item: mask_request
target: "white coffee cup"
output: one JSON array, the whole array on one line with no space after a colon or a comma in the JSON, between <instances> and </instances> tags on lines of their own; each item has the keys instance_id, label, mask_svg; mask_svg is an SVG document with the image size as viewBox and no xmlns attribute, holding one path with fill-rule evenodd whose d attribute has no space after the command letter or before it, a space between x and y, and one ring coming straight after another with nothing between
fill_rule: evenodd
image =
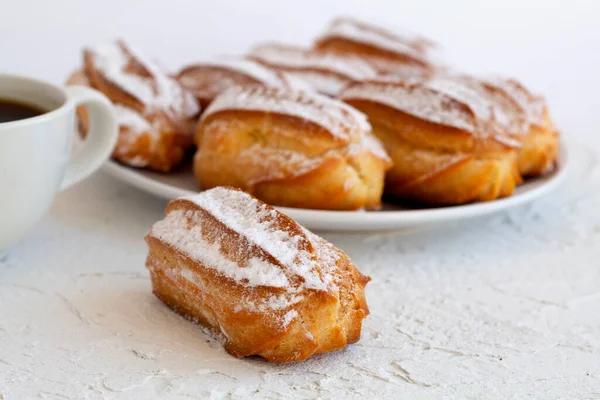
<instances>
[{"instance_id":1,"label":"white coffee cup","mask_svg":"<svg viewBox=\"0 0 600 400\"><path fill-rule=\"evenodd\" d=\"M82 180L99 168L111 153L117 140L118 128L114 110L110 102L104 95L90 88L76 86L63 88L34 79L12 75L0 74L0 99L11 100L35 106L48 112L30 118L0 123L0 255L12 245L25 236L49 209L57 193ZM75 108L79 105L86 105L90 118L90 129L78 153L71 158L72 141L76 130Z\"/></svg>"}]
</instances>

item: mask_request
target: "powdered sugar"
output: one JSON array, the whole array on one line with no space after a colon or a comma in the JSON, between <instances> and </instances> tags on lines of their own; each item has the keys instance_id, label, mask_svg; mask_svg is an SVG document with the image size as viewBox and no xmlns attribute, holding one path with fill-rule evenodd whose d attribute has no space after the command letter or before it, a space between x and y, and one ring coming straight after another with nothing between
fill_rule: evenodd
<instances>
[{"instance_id":1,"label":"powdered sugar","mask_svg":"<svg viewBox=\"0 0 600 400\"><path fill-rule=\"evenodd\" d=\"M466 85L458 80L450 78L435 78L422 81L423 86L436 92L447 96L467 106L474 115L477 120L487 122L491 121L493 117L492 108L488 101Z\"/></svg>"},{"instance_id":2,"label":"powdered sugar","mask_svg":"<svg viewBox=\"0 0 600 400\"><path fill-rule=\"evenodd\" d=\"M233 87L223 92L212 102L203 115L202 119L221 111L228 110L250 110L272 112L301 118L315 123L329 131L333 136L347 140L355 130L371 130L365 115L338 100L314 93L309 93L304 91L280 88L259 86L248 86L244 87Z\"/></svg>"},{"instance_id":3,"label":"powdered sugar","mask_svg":"<svg viewBox=\"0 0 600 400\"><path fill-rule=\"evenodd\" d=\"M145 157L140 155L136 155L132 157L128 157L126 153L128 149L117 149L116 151L122 158L124 160L122 161L128 163L126 164L137 168L142 168L148 166L149 162L149 160Z\"/></svg>"},{"instance_id":4,"label":"powdered sugar","mask_svg":"<svg viewBox=\"0 0 600 400\"><path fill-rule=\"evenodd\" d=\"M325 73L311 70L299 70L295 71L290 71L286 72L287 75L292 76L304 82L309 86L311 91L316 91L320 93L335 97L350 81L337 75L329 73Z\"/></svg>"},{"instance_id":5,"label":"powdered sugar","mask_svg":"<svg viewBox=\"0 0 600 400\"><path fill-rule=\"evenodd\" d=\"M190 74L196 69L202 69L203 67L216 68L233 71L246 76L258 82L275 86L282 86L282 81L276 72L254 61L241 58L222 57L212 60L208 60L195 63L194 65L186 68L181 72L180 77L181 81L189 80L189 84L193 84L193 74Z\"/></svg>"},{"instance_id":6,"label":"powdered sugar","mask_svg":"<svg viewBox=\"0 0 600 400\"><path fill-rule=\"evenodd\" d=\"M512 135L518 135L527 133L529 126L526 115L526 110L506 90L492 82L487 81L468 76L461 76L457 78L469 87L477 92L489 102L493 111L493 119L495 123L500 131L509 133Z\"/></svg>"},{"instance_id":7,"label":"powdered sugar","mask_svg":"<svg viewBox=\"0 0 600 400\"><path fill-rule=\"evenodd\" d=\"M147 135L149 140L148 147L151 150L155 148L158 142L158 130L138 112L128 107L123 106L115 103L114 107L119 127L123 127L127 129L126 131L120 130L119 144L115 149L115 154L119 155L129 165L140 168L147 166L149 162L148 158L138 153L132 157L128 154L133 146L142 135Z\"/></svg>"},{"instance_id":8,"label":"powdered sugar","mask_svg":"<svg viewBox=\"0 0 600 400\"><path fill-rule=\"evenodd\" d=\"M197 277L197 275L193 273L190 269L183 267L182 267L177 271L176 272L171 269L166 269L167 272L166 272L168 276L172 279L177 277L178 275L185 279L192 284L201 288L202 288L201 282L200 281Z\"/></svg>"},{"instance_id":9,"label":"powdered sugar","mask_svg":"<svg viewBox=\"0 0 600 400\"><path fill-rule=\"evenodd\" d=\"M305 299L305 297L294 292L294 288L287 288L285 293L277 295L273 295L268 298L253 296L243 296L239 304L234 307L234 312L271 313L288 309L294 305L299 303Z\"/></svg>"},{"instance_id":10,"label":"powdered sugar","mask_svg":"<svg viewBox=\"0 0 600 400\"><path fill-rule=\"evenodd\" d=\"M305 296L294 293L294 289L290 288L283 293L265 298L259 296L242 294L240 302L233 307L233 312L238 313L242 312L263 313L267 313L272 314L272 312L283 311L304 300ZM196 287L201 291L207 290L203 281L199 279L197 274L184 265L179 265L175 267L171 266L162 266L161 268L170 279L176 281L179 276L186 280L187 282Z\"/></svg>"},{"instance_id":11,"label":"powdered sugar","mask_svg":"<svg viewBox=\"0 0 600 400\"><path fill-rule=\"evenodd\" d=\"M301 152L293 150L263 146L259 144L254 144L241 152L239 155L240 160L250 159L253 163L260 164L265 172L248 183L253 184L263 181L282 179L287 177L300 176L309 172L314 169L323 162L323 157L309 157L305 154Z\"/></svg>"},{"instance_id":12,"label":"powdered sugar","mask_svg":"<svg viewBox=\"0 0 600 400\"><path fill-rule=\"evenodd\" d=\"M224 57L212 60L202 61L183 69L177 77L180 83L191 90L200 98L211 100L221 92L231 87L255 83L264 85L313 91L312 86L297 77L279 70L275 70L249 59Z\"/></svg>"},{"instance_id":13,"label":"powdered sugar","mask_svg":"<svg viewBox=\"0 0 600 400\"><path fill-rule=\"evenodd\" d=\"M546 106L543 98L531 94L526 88L516 81L511 79L506 79L498 77L494 77L485 81L489 84L493 85L504 91L515 100L525 113L528 123L539 126L544 124L544 114Z\"/></svg>"},{"instance_id":14,"label":"powdered sugar","mask_svg":"<svg viewBox=\"0 0 600 400\"><path fill-rule=\"evenodd\" d=\"M302 278L304 287L319 290L327 290L327 286L319 273L316 261L310 251L310 243L306 237L301 235L291 236L287 230L282 230L278 225L278 211L254 198L245 192L219 187L184 199L196 204L205 210L229 228L247 238L249 242L261 248L271 255L284 266L287 272Z\"/></svg>"},{"instance_id":15,"label":"powdered sugar","mask_svg":"<svg viewBox=\"0 0 600 400\"><path fill-rule=\"evenodd\" d=\"M309 92L313 92L315 90L313 85L310 84L300 76L290 73L281 71L277 71L277 73L285 84L284 86L293 89L305 91Z\"/></svg>"},{"instance_id":16,"label":"powdered sugar","mask_svg":"<svg viewBox=\"0 0 600 400\"><path fill-rule=\"evenodd\" d=\"M141 114L134 110L128 107L123 106L115 103L114 107L118 123L121 126L125 126L129 128L131 132L141 134L147 132L151 129L151 125Z\"/></svg>"},{"instance_id":17,"label":"powdered sugar","mask_svg":"<svg viewBox=\"0 0 600 400\"><path fill-rule=\"evenodd\" d=\"M400 79L408 80L411 79L423 79L431 75L431 70L422 66L407 64L403 64L381 58L370 61L372 64L376 64L381 71L385 71L377 75L377 81L389 81L394 82Z\"/></svg>"},{"instance_id":18,"label":"powdered sugar","mask_svg":"<svg viewBox=\"0 0 600 400\"><path fill-rule=\"evenodd\" d=\"M239 303L234 305L232 312L237 313L245 312L267 314L274 318L277 312L286 311L279 319L280 325L284 328L288 326L293 320L299 317L298 311L290 308L304 299L304 296L288 292L285 292L279 295L273 295L266 299L258 296L251 297L243 295ZM178 276L184 279L191 285L202 291L207 290L203 281L197 277L199 276L184 265L179 265L175 267L167 266L162 266L161 269L173 282L177 282ZM227 337L221 325L220 327L222 333ZM151 265L151 269L156 268Z\"/></svg>"},{"instance_id":19,"label":"powdered sugar","mask_svg":"<svg viewBox=\"0 0 600 400\"><path fill-rule=\"evenodd\" d=\"M366 100L386 105L422 119L436 123L453 127L475 133L476 129L476 121L473 114L467 110L461 102L430 88L418 84L406 82L365 82L360 84L353 85L344 91L340 96L343 100L350 100L355 99Z\"/></svg>"},{"instance_id":20,"label":"powdered sugar","mask_svg":"<svg viewBox=\"0 0 600 400\"><path fill-rule=\"evenodd\" d=\"M134 47L121 42L95 47L91 51L95 66L100 69L107 79L124 90L139 101L147 108L146 113L158 110L183 117L191 117L199 112L199 106L191 94L181 88L177 82L166 74L158 64L149 59ZM142 66L150 76L148 77L126 71L131 62L135 62Z\"/></svg>"},{"instance_id":21,"label":"powdered sugar","mask_svg":"<svg viewBox=\"0 0 600 400\"><path fill-rule=\"evenodd\" d=\"M305 228L302 229L304 233L314 245L319 262L324 273L323 275L328 285L336 285L336 279L339 275L334 272L338 267L337 265L339 258L338 250L330 243L321 238Z\"/></svg>"},{"instance_id":22,"label":"powdered sugar","mask_svg":"<svg viewBox=\"0 0 600 400\"><path fill-rule=\"evenodd\" d=\"M352 143L349 147L349 154L352 155L358 154L364 151L368 151L375 156L381 159L391 163L392 161L380 140L370 133L368 134L361 135L360 140L357 142Z\"/></svg>"},{"instance_id":23,"label":"powdered sugar","mask_svg":"<svg viewBox=\"0 0 600 400\"><path fill-rule=\"evenodd\" d=\"M404 37L385 31L381 28L370 25L348 18L341 18L334 21L329 25L328 29L321 37L317 39L317 42L337 37L361 43L381 49L385 51L401 54L424 63L427 63L423 50L425 43L429 43L426 39L418 38L414 36L404 35Z\"/></svg>"},{"instance_id":24,"label":"powdered sugar","mask_svg":"<svg viewBox=\"0 0 600 400\"><path fill-rule=\"evenodd\" d=\"M294 309L293 309L291 310L290 310L284 315L282 320L282 324L284 327L288 326L291 322L299 316L298 312Z\"/></svg>"},{"instance_id":25,"label":"powdered sugar","mask_svg":"<svg viewBox=\"0 0 600 400\"><path fill-rule=\"evenodd\" d=\"M292 46L288 46L276 44L266 44L254 48L251 52L249 56L258 61L272 67L293 70L311 70L317 72L328 73L332 73L350 80L362 80L372 78L376 76L376 71L368 64L362 60L356 57L350 57L340 56L335 54L312 51Z\"/></svg>"},{"instance_id":26,"label":"powdered sugar","mask_svg":"<svg viewBox=\"0 0 600 400\"><path fill-rule=\"evenodd\" d=\"M366 100L385 105L427 121L460 129L479 137L491 137L508 147L520 147L520 142L509 136L511 132L508 128L515 116L510 116L503 112L500 104L493 104L497 99L484 90L475 89L473 81L458 77L444 77L438 78L405 80L388 77L383 80L368 81L350 86L339 96L344 100ZM497 119L498 115L505 120ZM499 111L497 116L494 111Z\"/></svg>"},{"instance_id":27,"label":"powdered sugar","mask_svg":"<svg viewBox=\"0 0 600 400\"><path fill-rule=\"evenodd\" d=\"M258 286L285 287L289 285L287 277L276 265L260 259L252 258L246 267L242 268L235 262L227 258L221 251L221 245L220 241L210 242L204 239L201 226L197 224L190 224L190 220L198 218L198 214L192 211L174 210L167 215L164 219L154 224L150 234L201 262L204 266L215 270L243 285Z\"/></svg>"}]
</instances>

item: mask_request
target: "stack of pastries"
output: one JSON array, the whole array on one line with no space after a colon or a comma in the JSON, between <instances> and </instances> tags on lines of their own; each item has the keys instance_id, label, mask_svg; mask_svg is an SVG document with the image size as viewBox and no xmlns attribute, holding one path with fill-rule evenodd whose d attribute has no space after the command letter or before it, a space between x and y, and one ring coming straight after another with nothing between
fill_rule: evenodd
<instances>
[{"instance_id":1,"label":"stack of pastries","mask_svg":"<svg viewBox=\"0 0 600 400\"><path fill-rule=\"evenodd\" d=\"M166 173L182 169L186 159L193 159L193 172L203 193L169 202L164 219L156 223L146 237L150 252L146 261L155 295L173 310L207 327L221 339L226 350L237 357L257 355L274 362L299 361L319 353L340 349L360 339L362 320L369 314L364 292L368 279L356 269L345 253L303 227L270 205L329 210L379 210L384 192L392 200L438 205L454 205L508 197L523 180L548 173L556 166L559 138L544 100L513 79L475 77L452 71L434 59L435 42L412 34L399 34L348 17L334 20L309 48L269 42L254 47L245 55L198 61L174 74L124 41L84 50L82 67L72 74L67 83L90 86L104 93L114 103L121 133L112 158L125 165ZM77 109L83 136L91 124L85 107Z\"/></svg>"},{"instance_id":2,"label":"stack of pastries","mask_svg":"<svg viewBox=\"0 0 600 400\"><path fill-rule=\"evenodd\" d=\"M312 46L301 47L277 43L258 44L244 55L199 61L172 74L125 42L84 50L83 67L72 75L68 83L89 85L105 93L115 104L122 134L112 157L126 165L167 173L178 169L187 158L193 158L193 170L201 189L225 185L236 186L273 205L328 210L378 210L384 193L392 201L407 201L435 205L452 205L491 200L511 195L520 182L551 172L557 161L559 137L544 100L513 79L473 77L456 72L435 60L436 43L414 34L401 34L350 18L337 18L315 40ZM87 117L84 107L78 110L83 133L87 128Z\"/></svg>"}]
</instances>

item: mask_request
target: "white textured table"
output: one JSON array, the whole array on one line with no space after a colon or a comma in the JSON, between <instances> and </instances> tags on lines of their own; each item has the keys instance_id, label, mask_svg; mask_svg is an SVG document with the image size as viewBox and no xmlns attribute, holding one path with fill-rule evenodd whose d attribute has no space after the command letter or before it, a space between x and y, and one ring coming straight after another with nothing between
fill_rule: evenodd
<instances>
[{"instance_id":1,"label":"white textured table","mask_svg":"<svg viewBox=\"0 0 600 400\"><path fill-rule=\"evenodd\" d=\"M153 222L162 217L164 203L100 174L60 196L49 214L32 236L11 251L0 267L0 399L45 398L53 399L168 398L408 398L600 398L600 167L597 146L573 153L574 166L567 182L548 198L497 216L469 221L437 230L356 235L328 234L323 235L348 253L362 270L373 278L366 291L372 314L365 320L362 341L342 351L319 356L299 364L275 365L256 359L235 359L194 325L174 314L153 297L144 263L146 248L143 237Z\"/></svg>"}]
</instances>

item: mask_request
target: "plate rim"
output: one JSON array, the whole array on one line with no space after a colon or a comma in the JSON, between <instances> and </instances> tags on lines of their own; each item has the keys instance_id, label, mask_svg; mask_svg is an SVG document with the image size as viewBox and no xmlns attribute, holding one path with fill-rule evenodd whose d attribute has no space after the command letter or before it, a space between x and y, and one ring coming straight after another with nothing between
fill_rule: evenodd
<instances>
[{"instance_id":1,"label":"plate rim","mask_svg":"<svg viewBox=\"0 0 600 400\"><path fill-rule=\"evenodd\" d=\"M381 229L449 221L470 217L475 217L493 213L519 205L527 203L542 195L551 191L563 181L568 174L570 149L562 139L559 146L559 157L558 170L543 183L527 191L504 198L486 202L478 202L469 204L427 209L368 211L362 210L352 211L318 210L275 206L275 208L309 227L313 226L322 229L364 230ZM189 190L176 187L156 180L144 175L133 168L122 165L112 160L107 160L102 169L112 176L132 186L166 200L170 200L195 193Z\"/></svg>"}]
</instances>

